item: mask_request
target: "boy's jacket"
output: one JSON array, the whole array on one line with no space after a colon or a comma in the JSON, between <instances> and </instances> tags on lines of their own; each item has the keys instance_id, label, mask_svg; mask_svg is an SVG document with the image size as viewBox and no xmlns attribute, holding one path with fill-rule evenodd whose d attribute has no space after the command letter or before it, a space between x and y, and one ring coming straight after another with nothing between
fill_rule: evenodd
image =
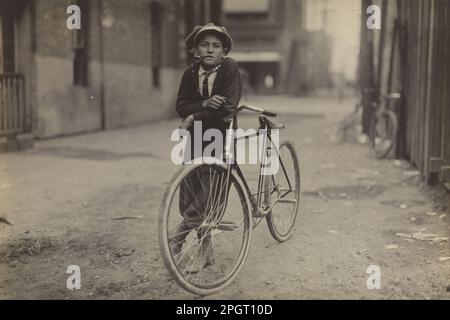
<instances>
[{"instance_id":1,"label":"boy's jacket","mask_svg":"<svg viewBox=\"0 0 450 320\"><path fill-rule=\"evenodd\" d=\"M224 132L228 125L222 120L230 113L225 109L217 110L206 110L202 109L202 103L204 99L200 94L198 72L200 65L199 61L189 67L184 72L178 92L176 104L176 109L179 116L184 119L193 113L195 121L202 121L202 127L204 131L210 128L216 128ZM225 57L222 61L213 86L211 96L218 95L226 97L231 102L234 110L238 106L241 95L242 88L241 79L237 63L231 58ZM234 125L237 126L236 116Z\"/></svg>"}]
</instances>

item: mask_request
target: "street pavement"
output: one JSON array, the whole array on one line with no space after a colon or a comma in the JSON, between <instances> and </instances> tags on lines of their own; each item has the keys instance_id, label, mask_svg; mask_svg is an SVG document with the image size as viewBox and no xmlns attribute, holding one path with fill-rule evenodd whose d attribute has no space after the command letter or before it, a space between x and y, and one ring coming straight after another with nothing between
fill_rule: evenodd
<instances>
[{"instance_id":1,"label":"street pavement","mask_svg":"<svg viewBox=\"0 0 450 320\"><path fill-rule=\"evenodd\" d=\"M288 127L280 134L293 142L300 159L302 198L300 210L292 239L281 244L272 239L264 222L254 230L250 251L244 267L234 283L222 291L206 298L217 299L450 299L447 288L450 284L449 217L448 208L436 199L435 193L421 181L417 171L406 162L392 159L380 161L374 158L366 145L340 142L335 132L339 121L352 110L356 100L348 99L340 103L328 98L261 97L251 96L243 99L242 103L257 105L279 113L278 120ZM160 257L157 231L158 215L162 197L172 176L179 169L170 161L170 152L175 143L170 140L171 133L179 124L180 119L167 119L135 127L37 141L33 149L0 155L0 216L7 217L13 226L0 223L0 299L195 299L200 298L181 289L170 277ZM68 290L65 283L69 275L66 271L69 265L79 265L81 273L81 290ZM245 128L257 127L257 116L247 113L239 116L239 125ZM380 282L371 282L374 270L379 270Z\"/></svg>"}]
</instances>

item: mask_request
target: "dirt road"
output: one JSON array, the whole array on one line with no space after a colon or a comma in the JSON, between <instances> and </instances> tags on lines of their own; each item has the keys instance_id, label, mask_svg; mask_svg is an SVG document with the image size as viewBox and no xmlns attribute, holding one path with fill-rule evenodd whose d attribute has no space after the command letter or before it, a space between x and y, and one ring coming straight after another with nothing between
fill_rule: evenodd
<instances>
[{"instance_id":1,"label":"dirt road","mask_svg":"<svg viewBox=\"0 0 450 320\"><path fill-rule=\"evenodd\" d=\"M424 187L414 168L405 162L392 160L375 161L365 145L338 143L334 136L337 123L353 107L350 101L340 105L325 99L267 98L249 98L255 104L271 106L281 113L280 120L288 127L283 134L294 142L300 158L302 191L301 210L292 239L282 245L272 239L265 224L261 224L254 232L249 256L242 271L234 283L223 291L207 298L222 299L450 299L450 293L445 290L450 284L449 214L445 202L432 202L428 188ZM0 224L0 299L42 299L194 299L199 298L180 289L167 273L160 258L157 234L158 213L163 193L176 168L170 161L170 133L178 124L178 120L167 120L132 128L88 134L37 142L34 149L18 153L0 155L0 216L6 216L14 225ZM66 289L67 269L71 265L78 265L81 271L81 290ZM368 289L366 270L371 265L377 265L381 273L380 289ZM250 116L242 116L239 123L245 127L256 126L257 120Z\"/></svg>"}]
</instances>

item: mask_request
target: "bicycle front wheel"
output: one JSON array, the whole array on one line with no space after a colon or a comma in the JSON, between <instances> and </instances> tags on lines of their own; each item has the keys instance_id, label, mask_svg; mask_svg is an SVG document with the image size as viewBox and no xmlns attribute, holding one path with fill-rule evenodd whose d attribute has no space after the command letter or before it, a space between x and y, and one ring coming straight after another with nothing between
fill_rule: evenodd
<instances>
[{"instance_id":1,"label":"bicycle front wheel","mask_svg":"<svg viewBox=\"0 0 450 320\"><path fill-rule=\"evenodd\" d=\"M242 267L248 252L251 235L251 219L248 208L247 197L243 190L241 181L230 171L229 180L226 166L217 164L211 165L187 165L174 176L166 192L161 208L159 220L159 239L162 258L169 272L175 281L183 288L195 294L202 295L209 295L222 289L233 281Z\"/></svg>"},{"instance_id":2,"label":"bicycle front wheel","mask_svg":"<svg viewBox=\"0 0 450 320\"><path fill-rule=\"evenodd\" d=\"M266 218L269 230L274 239L280 242L284 242L291 237L298 212L300 199L300 170L297 156L293 144L286 140L281 140L278 153L278 170L272 175L265 177L265 184L264 193L265 203L269 210L269 213Z\"/></svg>"}]
</instances>

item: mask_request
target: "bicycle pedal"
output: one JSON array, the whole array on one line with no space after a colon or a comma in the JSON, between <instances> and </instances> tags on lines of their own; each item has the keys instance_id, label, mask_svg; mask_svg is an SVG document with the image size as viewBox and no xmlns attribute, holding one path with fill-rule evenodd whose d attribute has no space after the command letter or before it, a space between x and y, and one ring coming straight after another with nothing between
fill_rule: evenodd
<instances>
[{"instance_id":1,"label":"bicycle pedal","mask_svg":"<svg viewBox=\"0 0 450 320\"><path fill-rule=\"evenodd\" d=\"M233 222L226 221L222 221L217 225L217 229L223 231L232 231L237 228L239 227L239 225Z\"/></svg>"}]
</instances>

